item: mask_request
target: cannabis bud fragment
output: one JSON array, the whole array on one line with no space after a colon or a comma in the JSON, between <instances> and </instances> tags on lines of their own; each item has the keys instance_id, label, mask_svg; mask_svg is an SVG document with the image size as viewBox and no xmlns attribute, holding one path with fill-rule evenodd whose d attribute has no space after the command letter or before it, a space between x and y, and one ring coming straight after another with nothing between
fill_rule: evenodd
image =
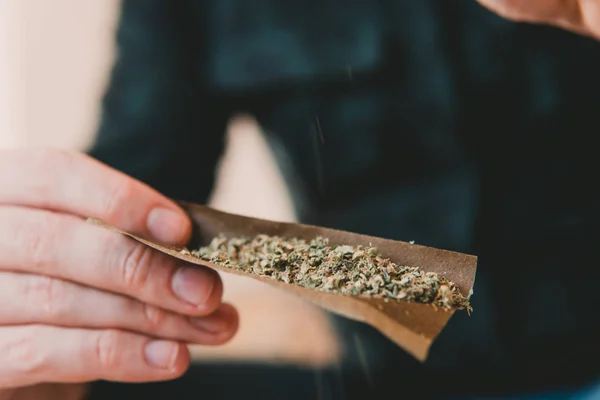
<instances>
[{"instance_id":1,"label":"cannabis bud fragment","mask_svg":"<svg viewBox=\"0 0 600 400\"><path fill-rule=\"evenodd\" d=\"M400 266L379 255L376 248L370 246L330 245L328 239L319 236L309 241L296 238L285 238L261 234L253 237L228 237L221 235L214 238L209 245L190 251L193 256L220 266L254 274L261 277L320 291L331 293L389 300L424 303L449 309L454 308L471 310L469 302L454 283L434 272L425 272L416 267Z\"/></svg>"}]
</instances>

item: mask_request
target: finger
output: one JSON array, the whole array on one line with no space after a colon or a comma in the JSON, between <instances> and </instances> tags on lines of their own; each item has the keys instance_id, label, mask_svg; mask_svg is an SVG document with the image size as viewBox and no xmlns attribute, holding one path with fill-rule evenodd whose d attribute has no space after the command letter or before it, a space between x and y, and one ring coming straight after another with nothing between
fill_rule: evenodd
<instances>
[{"instance_id":1,"label":"finger","mask_svg":"<svg viewBox=\"0 0 600 400\"><path fill-rule=\"evenodd\" d=\"M561 25L567 23L570 25L575 25L579 23L582 17L583 6L586 0L540 0L536 1L526 0L477 0L480 4L502 17L508 19L515 21L534 23L547 23ZM590 0L594 3L598 0Z\"/></svg>"},{"instance_id":2,"label":"finger","mask_svg":"<svg viewBox=\"0 0 600 400\"><path fill-rule=\"evenodd\" d=\"M587 27L594 36L598 39L600 39L600 1L596 0L580 0L580 11L583 25Z\"/></svg>"},{"instance_id":3,"label":"finger","mask_svg":"<svg viewBox=\"0 0 600 400\"><path fill-rule=\"evenodd\" d=\"M231 339L237 330L237 312L232 306L223 305L207 317L190 318L146 304L131 298L86 287L67 281L36 275L6 272L0 272L0 326L12 325L43 324L58 326L82 328L108 328L128 330L157 337L207 345L221 344Z\"/></svg>"},{"instance_id":4,"label":"finger","mask_svg":"<svg viewBox=\"0 0 600 400\"><path fill-rule=\"evenodd\" d=\"M129 232L170 244L183 244L188 240L191 233L191 224L189 219L177 205L148 186L97 161L83 154L59 150L38 148L0 151L0 204L10 204L49 209L77 215L83 217L94 217Z\"/></svg>"},{"instance_id":5,"label":"finger","mask_svg":"<svg viewBox=\"0 0 600 400\"><path fill-rule=\"evenodd\" d=\"M181 376L189 366L190 358L186 346L176 341L157 340L138 334L117 330L100 330L72 329L40 325L28 325L30 326L0 327L0 388L26 386L42 382L67 383L78 383L97 380L104 380L124 382L146 382L167 380Z\"/></svg>"},{"instance_id":6,"label":"finger","mask_svg":"<svg viewBox=\"0 0 600 400\"><path fill-rule=\"evenodd\" d=\"M0 205L0 269L39 274L77 282L83 285L130 296L155 306L180 313L200 316L209 314L219 306L223 291L221 279L215 271L201 267L193 267L131 239L88 223L76 217L44 210Z\"/></svg>"}]
</instances>

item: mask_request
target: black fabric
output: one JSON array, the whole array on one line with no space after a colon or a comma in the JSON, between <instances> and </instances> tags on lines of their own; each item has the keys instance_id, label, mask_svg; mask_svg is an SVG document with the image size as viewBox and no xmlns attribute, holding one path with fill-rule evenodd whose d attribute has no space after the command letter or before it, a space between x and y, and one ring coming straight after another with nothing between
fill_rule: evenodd
<instances>
[{"instance_id":1,"label":"black fabric","mask_svg":"<svg viewBox=\"0 0 600 400\"><path fill-rule=\"evenodd\" d=\"M465 375L458 371L448 371L447 375L439 377L417 377L417 374L405 371L400 374L381 376L369 369L351 372L335 367L317 369L275 365L251 364L208 363L193 365L183 377L173 381L141 384L127 384L104 382L97 382L92 385L87 400L114 400L138 398L148 400L176 399L181 400L203 399L220 400L242 399L287 400L354 400L373 399L394 395L400 398L417 399L436 399L440 400L463 399L481 400L506 393L523 396L547 396L552 399L567 398L575 398L575 394L589 389L589 377L582 376L572 381L570 385L544 385L534 389L530 381L512 379L507 386L505 382L506 375L481 374ZM456 382L464 381L459 387ZM531 397L537 399L545 397Z\"/></svg>"},{"instance_id":2,"label":"black fabric","mask_svg":"<svg viewBox=\"0 0 600 400\"><path fill-rule=\"evenodd\" d=\"M443 379L449 375L475 377L458 381L457 391L471 387L474 379L490 392L524 385L532 389L564 385L600 375L600 314L597 310L597 283L600 277L596 251L600 223L596 150L592 144L600 107L600 43L553 28L511 23L489 13L471 0L448 2L437 0L276 1L214 0L206 1L124 0L118 37L119 55L103 108L102 126L91 155L179 199L204 203L211 191L228 118L237 111L252 112L260 121L288 182L301 221L475 254L480 257L471 317L456 315L434 345L429 362L420 365L367 326L332 316L348 350L343 367L351 377L364 367L355 347L358 339L367 349L367 361L375 376L404 376ZM205 384L203 376L189 381ZM302 373L294 389L303 385Z\"/></svg>"},{"instance_id":3,"label":"black fabric","mask_svg":"<svg viewBox=\"0 0 600 400\"><path fill-rule=\"evenodd\" d=\"M258 365L218 364L214 365L194 365L185 376L175 381L149 384L134 385L99 383L94 386L89 400L109 398L113 400L139 398L150 400L167 399L229 399L257 399L274 400L287 399L291 400L324 399L353 399L359 392L347 391L353 387L353 380L339 384L341 376L337 376L333 370L314 370L305 368Z\"/></svg>"}]
</instances>

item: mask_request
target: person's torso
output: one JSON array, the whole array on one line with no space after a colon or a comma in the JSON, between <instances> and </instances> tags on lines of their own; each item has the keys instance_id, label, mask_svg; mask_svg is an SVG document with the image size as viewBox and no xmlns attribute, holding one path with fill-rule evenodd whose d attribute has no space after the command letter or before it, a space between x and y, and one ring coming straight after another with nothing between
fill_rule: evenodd
<instances>
[{"instance_id":1,"label":"person's torso","mask_svg":"<svg viewBox=\"0 0 600 400\"><path fill-rule=\"evenodd\" d=\"M480 257L471 317L456 315L432 348L430 366L535 368L544 363L558 369L600 356L600 312L595 308L600 269L595 253L600 214L596 187L598 170L593 138L600 124L600 43L550 28L511 23L491 14L471 0L449 3L438 1L311 0L303 2L214 0L201 7L209 24L208 58L203 62L208 86L222 97L234 99L240 111L253 111L263 126L292 190L300 221L476 254Z\"/></svg>"}]
</instances>

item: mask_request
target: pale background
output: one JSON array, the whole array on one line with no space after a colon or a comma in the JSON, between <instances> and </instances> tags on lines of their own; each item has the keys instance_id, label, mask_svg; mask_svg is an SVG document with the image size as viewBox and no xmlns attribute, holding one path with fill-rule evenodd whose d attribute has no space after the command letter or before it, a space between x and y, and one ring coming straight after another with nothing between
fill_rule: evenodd
<instances>
[{"instance_id":1,"label":"pale background","mask_svg":"<svg viewBox=\"0 0 600 400\"><path fill-rule=\"evenodd\" d=\"M32 145L40 145L84 150L91 142L98 123L99 105L114 57L113 38L119 4L118 0L87 1L73 0L0 0L0 149ZM331 328L322 312L298 299L255 282L225 275L225 298L237 306L241 316L240 333L230 344L215 348L195 347L193 351L196 359L256 359L264 361L318 365L335 361L339 355L339 348ZM259 130L250 118L244 117L232 122L226 153L222 161L218 182L211 204L223 210L268 219L294 221L294 215L285 185ZM267 197L253 194L268 193Z\"/></svg>"}]
</instances>

